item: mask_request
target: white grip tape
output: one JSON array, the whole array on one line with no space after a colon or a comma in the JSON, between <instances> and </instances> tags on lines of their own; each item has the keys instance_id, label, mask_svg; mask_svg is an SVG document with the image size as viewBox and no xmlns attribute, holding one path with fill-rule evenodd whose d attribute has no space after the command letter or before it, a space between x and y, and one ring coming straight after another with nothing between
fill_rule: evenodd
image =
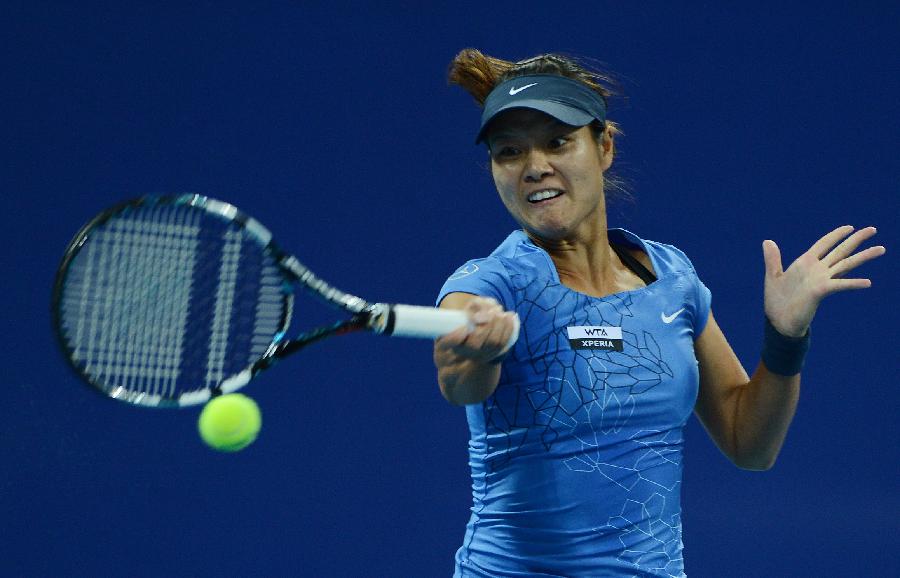
<instances>
[{"instance_id":1,"label":"white grip tape","mask_svg":"<svg viewBox=\"0 0 900 578\"><path fill-rule=\"evenodd\" d=\"M394 324L392 335L404 337L425 338L436 338L447 334L462 326L469 326L470 330L474 328L465 312L461 310L447 309L441 309L430 307L403 305L394 305L392 309L394 314ZM514 319L514 329L502 353L506 352L514 345L518 338L520 329L520 321L517 315Z\"/></svg>"},{"instance_id":2,"label":"white grip tape","mask_svg":"<svg viewBox=\"0 0 900 578\"><path fill-rule=\"evenodd\" d=\"M462 310L440 309L431 307L404 305L394 305L392 309L394 314L394 324L392 335L404 337L427 338L436 338L447 334L460 327L470 324L467 314Z\"/></svg>"}]
</instances>

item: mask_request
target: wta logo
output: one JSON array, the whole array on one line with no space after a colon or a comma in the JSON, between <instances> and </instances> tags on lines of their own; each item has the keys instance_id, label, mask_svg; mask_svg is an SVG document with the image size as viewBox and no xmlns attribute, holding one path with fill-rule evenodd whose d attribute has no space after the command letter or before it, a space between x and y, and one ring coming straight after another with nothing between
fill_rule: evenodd
<instances>
[{"instance_id":1,"label":"wta logo","mask_svg":"<svg viewBox=\"0 0 900 578\"><path fill-rule=\"evenodd\" d=\"M570 345L573 349L593 349L613 351L623 351L622 331L621 327L599 326L575 326L566 328L568 338Z\"/></svg>"}]
</instances>

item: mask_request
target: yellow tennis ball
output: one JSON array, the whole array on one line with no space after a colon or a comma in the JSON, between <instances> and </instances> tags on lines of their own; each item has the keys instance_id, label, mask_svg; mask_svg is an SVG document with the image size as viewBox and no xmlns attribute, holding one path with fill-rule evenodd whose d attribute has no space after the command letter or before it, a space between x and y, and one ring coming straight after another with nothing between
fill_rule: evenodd
<instances>
[{"instance_id":1,"label":"yellow tennis ball","mask_svg":"<svg viewBox=\"0 0 900 578\"><path fill-rule=\"evenodd\" d=\"M198 422L198 428L201 437L207 445L219 451L232 452L241 450L253 442L256 438L261 427L261 415L258 405L251 398L239 393L233 393L218 396L209 401L202 410Z\"/></svg>"}]
</instances>

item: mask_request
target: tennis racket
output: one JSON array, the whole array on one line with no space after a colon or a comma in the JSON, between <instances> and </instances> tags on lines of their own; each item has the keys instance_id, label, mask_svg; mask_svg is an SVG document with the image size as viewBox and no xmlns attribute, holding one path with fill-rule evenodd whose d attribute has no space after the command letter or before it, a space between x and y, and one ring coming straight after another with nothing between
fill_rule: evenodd
<instances>
[{"instance_id":1,"label":"tennis racket","mask_svg":"<svg viewBox=\"0 0 900 578\"><path fill-rule=\"evenodd\" d=\"M236 391L276 361L326 337L358 331L405 337L436 338L470 322L463 311L370 302L332 287L275 244L268 229L232 205L198 194L149 197L128 201L105 210L86 224L69 244L56 276L52 300L55 330L64 353L78 374L102 393L131 404L156 407L180 407L204 403L215 395ZM287 337L298 286L349 314L346 318L302 333L292 338ZM518 337L518 325L508 346Z\"/></svg>"}]
</instances>

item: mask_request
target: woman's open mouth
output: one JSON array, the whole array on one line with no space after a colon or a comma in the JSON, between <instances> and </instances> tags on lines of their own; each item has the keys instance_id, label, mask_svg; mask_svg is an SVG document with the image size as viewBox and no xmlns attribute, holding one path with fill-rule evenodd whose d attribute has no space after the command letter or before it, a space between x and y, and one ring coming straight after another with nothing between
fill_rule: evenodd
<instances>
[{"instance_id":1,"label":"woman's open mouth","mask_svg":"<svg viewBox=\"0 0 900 578\"><path fill-rule=\"evenodd\" d=\"M564 194L564 190L549 188L547 189L543 189L530 193L527 198L528 202L532 204L538 204L550 201Z\"/></svg>"}]
</instances>

